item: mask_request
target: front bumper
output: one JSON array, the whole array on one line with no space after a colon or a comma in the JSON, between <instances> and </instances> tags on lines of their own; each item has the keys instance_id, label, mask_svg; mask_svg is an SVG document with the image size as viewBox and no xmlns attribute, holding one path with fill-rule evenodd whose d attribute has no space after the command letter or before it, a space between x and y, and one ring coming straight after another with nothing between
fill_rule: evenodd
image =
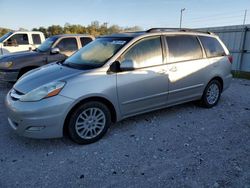
<instances>
[{"instance_id":1,"label":"front bumper","mask_svg":"<svg viewBox=\"0 0 250 188\"><path fill-rule=\"evenodd\" d=\"M19 72L20 71L14 70L5 70L1 69L0 72L0 81L10 82L14 82L17 81L18 76Z\"/></svg>"},{"instance_id":2,"label":"front bumper","mask_svg":"<svg viewBox=\"0 0 250 188\"><path fill-rule=\"evenodd\" d=\"M67 115L68 110L73 102L73 100L63 96L57 95L57 96L45 99L35 102L22 102L18 100L14 100L10 95L9 92L6 97L5 102L9 124L16 133L22 136L34 138L57 138L63 136L63 128L65 119Z\"/></svg>"}]
</instances>

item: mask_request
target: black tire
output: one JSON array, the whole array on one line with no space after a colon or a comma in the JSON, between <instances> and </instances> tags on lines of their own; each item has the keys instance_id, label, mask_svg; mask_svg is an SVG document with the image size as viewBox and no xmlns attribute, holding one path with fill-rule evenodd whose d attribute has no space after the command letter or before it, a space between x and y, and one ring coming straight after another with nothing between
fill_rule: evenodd
<instances>
[{"instance_id":1,"label":"black tire","mask_svg":"<svg viewBox=\"0 0 250 188\"><path fill-rule=\"evenodd\" d=\"M111 124L111 115L110 111L106 105L100 102L96 101L90 101L92 102L87 102L81 105L74 110L71 114L68 126L68 130L69 136L71 140L79 144L89 144L97 141L103 137L107 131ZM85 121L82 122L87 122L83 124L85 125L81 125L79 126L85 126L81 129L86 132L87 129L88 134L85 136L87 137L90 132L92 135L92 131L88 130L93 126L94 128L94 121L91 125L90 121L82 119L80 116L83 112L93 109L97 109L101 111L98 112L103 112L102 117L104 114L105 118L105 125L104 125L102 130L99 130L100 132L96 136L92 138L85 138L81 137L79 132L80 129L77 130L76 125L79 119L79 118ZM96 127L94 131L98 130L98 127ZM91 122L93 121L92 119ZM88 125L85 124L90 124Z\"/></svg>"},{"instance_id":2,"label":"black tire","mask_svg":"<svg viewBox=\"0 0 250 188\"><path fill-rule=\"evenodd\" d=\"M205 107L206 108L210 108L216 105L217 105L218 102L220 98L222 90L222 86L220 82L219 81L214 79L215 80L210 81L206 87L203 93L203 95L200 101L201 106ZM217 87L218 87L218 96L216 95L217 96L214 100L213 102L209 101L208 95L209 91L209 90L212 86Z\"/></svg>"}]
</instances>

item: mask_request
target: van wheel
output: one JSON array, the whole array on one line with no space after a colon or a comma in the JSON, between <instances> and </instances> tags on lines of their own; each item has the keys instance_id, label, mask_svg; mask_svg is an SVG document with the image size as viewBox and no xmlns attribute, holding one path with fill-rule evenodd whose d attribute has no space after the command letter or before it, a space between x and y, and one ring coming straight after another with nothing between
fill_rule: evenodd
<instances>
[{"instance_id":1,"label":"van wheel","mask_svg":"<svg viewBox=\"0 0 250 188\"><path fill-rule=\"evenodd\" d=\"M222 89L221 83L217 80L213 80L209 82L205 89L202 97L200 102L203 107L210 108L216 105L218 102L220 98Z\"/></svg>"},{"instance_id":2,"label":"van wheel","mask_svg":"<svg viewBox=\"0 0 250 188\"><path fill-rule=\"evenodd\" d=\"M89 144L95 142L104 136L108 129L111 123L111 115L109 110L107 106L100 102L95 101L91 101L79 106L77 109L75 109L71 115L68 127L68 130L70 138L75 142L79 144Z\"/></svg>"}]
</instances>

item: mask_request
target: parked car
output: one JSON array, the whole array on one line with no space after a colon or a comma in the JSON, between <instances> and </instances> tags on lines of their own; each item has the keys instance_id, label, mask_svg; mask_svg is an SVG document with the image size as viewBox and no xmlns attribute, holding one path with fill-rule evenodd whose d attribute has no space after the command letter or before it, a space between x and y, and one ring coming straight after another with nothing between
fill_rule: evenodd
<instances>
[{"instance_id":1,"label":"parked car","mask_svg":"<svg viewBox=\"0 0 250 188\"><path fill-rule=\"evenodd\" d=\"M23 52L8 54L9 55L0 56L0 80L3 81L14 82L24 74L29 71L36 68L52 62L58 61L62 61L87 44L93 40L94 40L94 37L89 35L71 34L73 35L58 35L50 37L37 48L32 51Z\"/></svg>"},{"instance_id":2,"label":"parked car","mask_svg":"<svg viewBox=\"0 0 250 188\"><path fill-rule=\"evenodd\" d=\"M63 62L47 65L32 71L23 76L14 86L7 95L6 99L7 115L10 126L20 135L36 138L48 138L61 137L65 134L69 135L72 140L80 144L86 144L94 142L101 138L107 131L112 122L116 122L128 117L190 101L199 100L202 105L209 108L217 104L223 91L229 87L231 80L231 64L232 59L227 49L218 36L210 33L186 30L156 29L158 28L142 32L117 34L100 37L74 54Z\"/></svg>"},{"instance_id":3,"label":"parked car","mask_svg":"<svg viewBox=\"0 0 250 188\"><path fill-rule=\"evenodd\" d=\"M36 48L43 42L44 42L45 38L44 34L42 32L34 31L11 31L0 37L0 56L6 54L15 52L32 50Z\"/></svg>"}]
</instances>

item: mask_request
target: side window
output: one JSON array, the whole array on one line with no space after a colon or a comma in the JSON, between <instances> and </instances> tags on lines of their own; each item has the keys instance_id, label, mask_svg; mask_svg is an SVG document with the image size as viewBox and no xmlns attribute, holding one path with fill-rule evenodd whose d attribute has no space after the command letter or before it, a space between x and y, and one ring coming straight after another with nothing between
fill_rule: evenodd
<instances>
[{"instance_id":1,"label":"side window","mask_svg":"<svg viewBox=\"0 0 250 188\"><path fill-rule=\"evenodd\" d=\"M207 55L207 57L213 57L225 55L225 52L223 48L217 39L213 38L214 37L199 36L199 38L201 41Z\"/></svg>"},{"instance_id":2,"label":"side window","mask_svg":"<svg viewBox=\"0 0 250 188\"><path fill-rule=\"evenodd\" d=\"M132 60L137 64L138 68L146 67L151 66L158 65L163 63L162 50L161 42L160 37L153 37L155 38L151 38L145 39L141 41L136 44L125 53L122 57L122 61L127 60Z\"/></svg>"},{"instance_id":3,"label":"side window","mask_svg":"<svg viewBox=\"0 0 250 188\"><path fill-rule=\"evenodd\" d=\"M168 48L169 55L168 53L169 58L169 62L185 61L189 60L193 60L202 58L202 50L200 45L199 42L195 36L181 35L179 36L168 36L166 37Z\"/></svg>"},{"instance_id":4,"label":"side window","mask_svg":"<svg viewBox=\"0 0 250 188\"><path fill-rule=\"evenodd\" d=\"M61 50L60 51L64 52L65 51L74 51L78 50L77 43L76 39L74 38L65 38L61 40L56 46L57 47Z\"/></svg>"},{"instance_id":5,"label":"side window","mask_svg":"<svg viewBox=\"0 0 250 188\"><path fill-rule=\"evenodd\" d=\"M33 43L36 44L41 44L41 39L39 34L32 34Z\"/></svg>"},{"instance_id":6,"label":"side window","mask_svg":"<svg viewBox=\"0 0 250 188\"><path fill-rule=\"evenodd\" d=\"M92 38L88 37L81 37L80 39L82 47L83 47L89 43L92 42Z\"/></svg>"},{"instance_id":7,"label":"side window","mask_svg":"<svg viewBox=\"0 0 250 188\"><path fill-rule=\"evenodd\" d=\"M16 34L14 35L10 38L7 40L7 44L11 46L22 45L30 44L29 43L28 38L28 35L26 34Z\"/></svg>"}]
</instances>

